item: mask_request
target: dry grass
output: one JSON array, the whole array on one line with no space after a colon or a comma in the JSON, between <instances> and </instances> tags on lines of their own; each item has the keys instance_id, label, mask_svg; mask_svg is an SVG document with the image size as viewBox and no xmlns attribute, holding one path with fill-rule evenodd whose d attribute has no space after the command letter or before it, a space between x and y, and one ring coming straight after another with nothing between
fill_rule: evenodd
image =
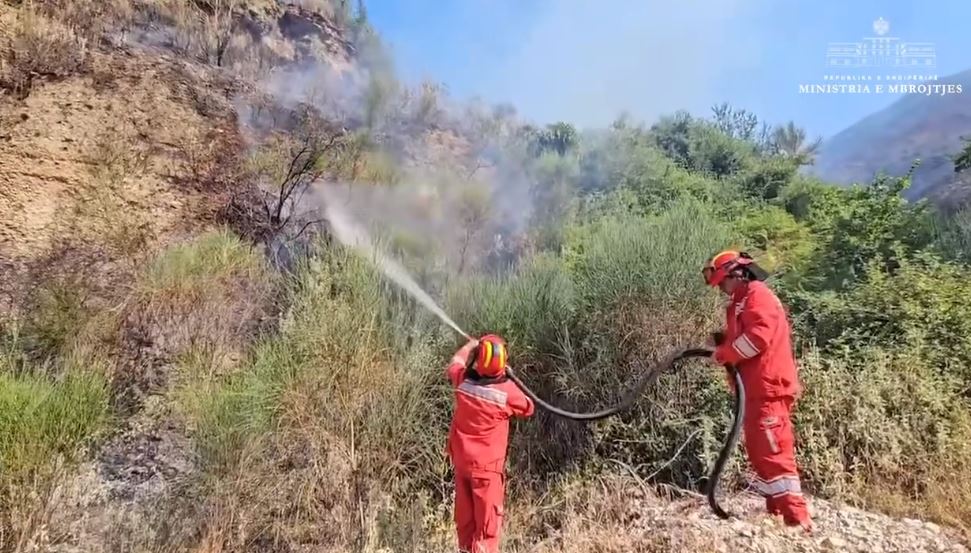
<instances>
[{"instance_id":1,"label":"dry grass","mask_svg":"<svg viewBox=\"0 0 971 553\"><path fill-rule=\"evenodd\" d=\"M80 199L73 214L67 217L70 237L79 242L104 245L113 257L133 267L144 258L146 247L156 236L152 214L138 207L148 202L147 191L140 188L139 182L150 170L150 154L139 146L132 132L106 131L92 138L87 145L88 178L80 192Z\"/></svg>"},{"instance_id":2,"label":"dry grass","mask_svg":"<svg viewBox=\"0 0 971 553\"><path fill-rule=\"evenodd\" d=\"M843 357L823 358L813 351L801 358L807 395L800 402L796 419L802 468L814 492L825 497L833 497L894 514L927 518L959 529L969 536L971 489L967 484L971 468L971 423L964 398L953 380L943 377L929 366L923 353L906 352L894 355L881 350L865 349Z\"/></svg>"},{"instance_id":3,"label":"dry grass","mask_svg":"<svg viewBox=\"0 0 971 553\"><path fill-rule=\"evenodd\" d=\"M894 516L922 518L932 520L957 530L967 543L971 543L971 484L968 479L971 469L971 464L968 457L951 455L939 461L921 478L919 494L915 495L913 489L897 480L889 480L877 475L868 480L860 493L864 502L868 507Z\"/></svg>"},{"instance_id":4,"label":"dry grass","mask_svg":"<svg viewBox=\"0 0 971 553\"><path fill-rule=\"evenodd\" d=\"M149 265L137 283L123 310L125 335L122 339L129 349L127 370L116 378L115 391L122 396L122 404L130 406L140 393L161 386L169 376L157 372L156 362L170 362L190 356L206 363L207 371L219 374L232 368L241 356L243 350L258 330L262 320L271 313L274 280L259 253L226 231L215 231L202 236L192 243L176 246ZM148 352L137 345L146 343L152 345Z\"/></svg>"}]
</instances>

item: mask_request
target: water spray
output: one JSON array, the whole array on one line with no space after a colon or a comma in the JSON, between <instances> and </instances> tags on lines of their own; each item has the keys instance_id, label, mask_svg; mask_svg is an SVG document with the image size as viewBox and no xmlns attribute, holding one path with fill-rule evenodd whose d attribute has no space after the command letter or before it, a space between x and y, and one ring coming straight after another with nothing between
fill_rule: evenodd
<instances>
[{"instance_id":1,"label":"water spray","mask_svg":"<svg viewBox=\"0 0 971 553\"><path fill-rule=\"evenodd\" d=\"M471 336L459 327L411 277L403 267L395 261L385 255L376 248L365 230L354 223L350 217L341 209L339 203L326 188L322 188L321 192L324 198L324 205L325 215L336 237L345 245L356 249L364 253L373 260L386 276L395 282L449 326L465 338L471 340Z\"/></svg>"},{"instance_id":2,"label":"water spray","mask_svg":"<svg viewBox=\"0 0 971 553\"><path fill-rule=\"evenodd\" d=\"M350 216L342 210L339 203L326 188L321 188L325 213L335 237L344 244L367 255L387 277L395 282L460 335L469 340L474 339L458 326L411 277L406 270L375 247L364 229L354 223ZM526 395L542 408L557 416L576 421L596 421L615 415L632 407L647 388L655 383L660 374L684 360L691 358L710 357L712 353L711 349L697 348L683 350L667 357L652 367L624 394L619 402L602 410L586 413L578 413L564 410L542 399L525 384L511 367L506 366L506 374ZM708 477L706 493L711 510L720 518L726 519L732 516L717 503L716 492L723 470L736 447L744 414L744 389L740 375L734 367L726 367L736 386L732 427ZM470 354L470 361L476 357Z\"/></svg>"}]
</instances>

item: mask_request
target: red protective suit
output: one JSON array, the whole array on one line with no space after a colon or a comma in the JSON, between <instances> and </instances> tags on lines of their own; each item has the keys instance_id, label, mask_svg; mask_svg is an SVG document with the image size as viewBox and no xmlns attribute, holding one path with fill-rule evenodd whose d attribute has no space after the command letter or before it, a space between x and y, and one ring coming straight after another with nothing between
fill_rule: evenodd
<instances>
[{"instance_id":1,"label":"red protective suit","mask_svg":"<svg viewBox=\"0 0 971 553\"><path fill-rule=\"evenodd\" d=\"M460 551L482 553L497 553L503 516L503 504L505 488L505 466L509 429L509 419L514 416L527 417L534 413L534 403L512 382L505 379L478 381L466 378L466 362L471 346L467 346L457 353L447 371L447 375L455 390L455 407L448 440L448 453L455 468L455 520Z\"/></svg>"},{"instance_id":2,"label":"red protective suit","mask_svg":"<svg viewBox=\"0 0 971 553\"><path fill-rule=\"evenodd\" d=\"M746 395L745 416L743 423L745 450L757 477L753 485L766 499L767 510L773 514L781 514L788 524L810 525L810 516L803 496L794 453L794 435L791 419L793 405L801 390L791 343L791 330L787 314L778 297L762 281L741 282L733 292L727 309L725 341L716 348L714 358L717 363L734 365L739 370Z\"/></svg>"}]
</instances>

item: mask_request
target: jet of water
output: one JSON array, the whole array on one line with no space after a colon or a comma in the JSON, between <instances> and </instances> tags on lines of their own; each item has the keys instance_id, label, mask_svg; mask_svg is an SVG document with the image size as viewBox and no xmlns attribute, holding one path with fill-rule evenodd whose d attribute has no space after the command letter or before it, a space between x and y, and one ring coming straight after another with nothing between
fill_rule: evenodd
<instances>
[{"instance_id":1,"label":"jet of water","mask_svg":"<svg viewBox=\"0 0 971 553\"><path fill-rule=\"evenodd\" d=\"M320 189L323 199L325 215L336 237L344 244L367 254L387 276L443 321L467 339L472 338L458 326L412 278L405 269L396 262L379 251L373 244L365 230L355 223L350 216L341 208L341 204L325 186Z\"/></svg>"}]
</instances>

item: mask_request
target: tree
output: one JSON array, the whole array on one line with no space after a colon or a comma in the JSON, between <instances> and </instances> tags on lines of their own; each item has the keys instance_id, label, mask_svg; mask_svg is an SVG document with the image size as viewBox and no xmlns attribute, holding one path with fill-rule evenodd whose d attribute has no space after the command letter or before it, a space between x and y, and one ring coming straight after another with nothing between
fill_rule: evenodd
<instances>
[{"instance_id":1,"label":"tree","mask_svg":"<svg viewBox=\"0 0 971 553\"><path fill-rule=\"evenodd\" d=\"M955 172L959 173L971 168L971 138L966 138L961 138L965 143L963 151L954 158Z\"/></svg>"},{"instance_id":2,"label":"tree","mask_svg":"<svg viewBox=\"0 0 971 553\"><path fill-rule=\"evenodd\" d=\"M759 157L742 172L739 181L743 188L749 195L766 200L772 200L778 197L795 176L798 170L797 164L790 158L776 157Z\"/></svg>"},{"instance_id":3,"label":"tree","mask_svg":"<svg viewBox=\"0 0 971 553\"><path fill-rule=\"evenodd\" d=\"M663 153L683 166L689 165L691 145L690 145L691 131L695 123L691 115L685 111L678 111L672 116L666 116L650 128L654 136L656 144Z\"/></svg>"},{"instance_id":4,"label":"tree","mask_svg":"<svg viewBox=\"0 0 971 553\"><path fill-rule=\"evenodd\" d=\"M822 138L816 138L812 143L807 143L807 134L805 129L796 126L791 120L787 125L776 127L772 135L772 145L774 153L795 159L801 165L809 165L813 164L815 156L822 142Z\"/></svg>"},{"instance_id":5,"label":"tree","mask_svg":"<svg viewBox=\"0 0 971 553\"><path fill-rule=\"evenodd\" d=\"M321 178L333 160L339 158L348 145L342 130L335 128L307 115L296 130L291 133L275 135L265 142L248 162L250 171L259 183L259 199L269 237L272 238L287 231L290 224L302 215L298 212L303 197L311 185ZM298 235L304 231L309 223L296 234Z\"/></svg>"},{"instance_id":6,"label":"tree","mask_svg":"<svg viewBox=\"0 0 971 553\"><path fill-rule=\"evenodd\" d=\"M574 127L568 123L562 122L548 125L546 129L539 134L538 139L539 149L540 153L553 151L562 156L575 147L578 141L577 133Z\"/></svg>"},{"instance_id":7,"label":"tree","mask_svg":"<svg viewBox=\"0 0 971 553\"><path fill-rule=\"evenodd\" d=\"M752 155L752 146L744 141L732 138L723 133L708 122L695 128L691 134L689 160L692 168L708 173L720 178L725 177L738 173L745 164L746 158Z\"/></svg>"},{"instance_id":8,"label":"tree","mask_svg":"<svg viewBox=\"0 0 971 553\"><path fill-rule=\"evenodd\" d=\"M730 137L747 141L752 141L756 138L755 131L759 122L758 117L754 114L743 109L737 110L733 108L727 103L723 103L719 105L713 106L714 120L715 127Z\"/></svg>"}]
</instances>

